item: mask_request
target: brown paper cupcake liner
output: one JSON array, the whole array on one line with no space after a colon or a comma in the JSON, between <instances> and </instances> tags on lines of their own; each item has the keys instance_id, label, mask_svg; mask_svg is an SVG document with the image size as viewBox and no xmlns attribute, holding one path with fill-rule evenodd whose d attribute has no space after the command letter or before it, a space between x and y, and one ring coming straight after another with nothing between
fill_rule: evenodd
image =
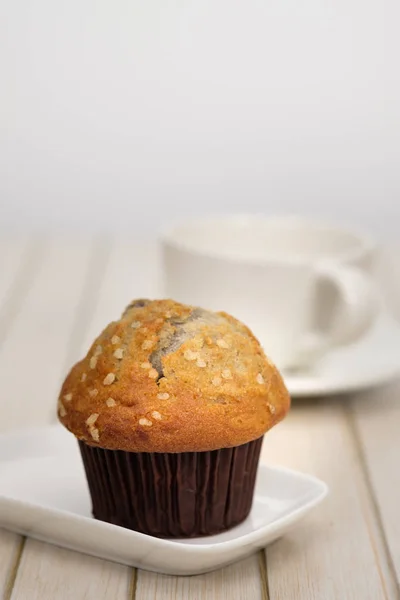
<instances>
[{"instance_id":1,"label":"brown paper cupcake liner","mask_svg":"<svg viewBox=\"0 0 400 600\"><path fill-rule=\"evenodd\" d=\"M248 516L252 503L258 463L263 437L238 447L205 452L169 453L137 453L107 450L90 446L83 442L79 443L92 500L94 518L151 535L166 538L179 538L211 535L223 532L240 523Z\"/></svg>"}]
</instances>

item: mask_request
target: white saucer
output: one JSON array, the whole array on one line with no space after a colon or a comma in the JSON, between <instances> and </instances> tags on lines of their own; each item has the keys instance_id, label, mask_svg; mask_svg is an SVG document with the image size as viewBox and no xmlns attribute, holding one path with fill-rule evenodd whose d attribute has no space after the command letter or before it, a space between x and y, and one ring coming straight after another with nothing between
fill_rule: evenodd
<instances>
[{"instance_id":1,"label":"white saucer","mask_svg":"<svg viewBox=\"0 0 400 600\"><path fill-rule=\"evenodd\" d=\"M400 324L388 315L382 315L369 334L357 343L340 349L334 350L325 357L309 372L283 373L285 381L290 393L294 397L305 397L354 392L380 385L400 376Z\"/></svg>"},{"instance_id":2,"label":"white saucer","mask_svg":"<svg viewBox=\"0 0 400 600\"><path fill-rule=\"evenodd\" d=\"M176 541L159 539L95 520L90 515L91 509L89 496L77 444L73 436L57 425L43 429L0 435L0 525L17 532L71 549L121 563L167 574L190 575L212 571L251 554L279 537L325 497L328 487L321 481L311 476L281 468L260 466L253 507L250 515L243 524L225 533L210 537Z\"/></svg>"}]
</instances>

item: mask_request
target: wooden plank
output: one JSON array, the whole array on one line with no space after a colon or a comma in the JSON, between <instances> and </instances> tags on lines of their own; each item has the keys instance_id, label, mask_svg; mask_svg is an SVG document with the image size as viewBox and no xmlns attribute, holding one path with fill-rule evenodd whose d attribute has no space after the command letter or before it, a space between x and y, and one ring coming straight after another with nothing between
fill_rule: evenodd
<instances>
[{"instance_id":1,"label":"wooden plank","mask_svg":"<svg viewBox=\"0 0 400 600\"><path fill-rule=\"evenodd\" d=\"M399 468L400 452L400 383L396 383L358 396L353 399L351 405L351 417L354 425L356 438L360 446L361 458L366 470L367 483L374 493L378 518L383 529L390 559L389 563L398 587L398 597L400 597L400 521L399 517L400 497L400 472Z\"/></svg>"},{"instance_id":2,"label":"wooden plank","mask_svg":"<svg viewBox=\"0 0 400 600\"><path fill-rule=\"evenodd\" d=\"M23 600L43 600L47 599L56 600L77 600L81 599L92 600L128 599L131 585L130 579L132 571L127 567L70 551L34 540L29 540L29 551L24 551L11 598Z\"/></svg>"},{"instance_id":3,"label":"wooden plank","mask_svg":"<svg viewBox=\"0 0 400 600\"><path fill-rule=\"evenodd\" d=\"M380 600L397 597L394 583L387 565L385 551L371 501L358 460L357 450L342 402L327 399L314 401L298 401L285 421L267 434L263 452L263 460L309 472L324 479L330 487L330 493L327 499L294 530L266 550L270 596L271 600L280 598L302 600L356 600Z\"/></svg>"},{"instance_id":4,"label":"wooden plank","mask_svg":"<svg viewBox=\"0 0 400 600\"><path fill-rule=\"evenodd\" d=\"M267 600L266 592L260 574L260 566L259 555L257 554L240 562L207 574L189 577L175 577L151 573L144 571L138 571L135 600L152 600L156 599L171 600Z\"/></svg>"},{"instance_id":5,"label":"wooden plank","mask_svg":"<svg viewBox=\"0 0 400 600\"><path fill-rule=\"evenodd\" d=\"M28 255L33 248L35 244L28 236L20 236L16 237L0 237L0 306L2 309L6 298L12 295L13 286L20 280L21 271L28 262Z\"/></svg>"},{"instance_id":6,"label":"wooden plank","mask_svg":"<svg viewBox=\"0 0 400 600\"><path fill-rule=\"evenodd\" d=\"M92 242L74 242L58 241L52 245L50 241L43 252L43 259L30 286L26 291L20 313L15 319L6 339L0 349L0 376L2 383L1 393L3 400L2 417L0 426L2 430L42 424L55 419L56 401L68 351L76 312L81 300L82 289L87 275L89 261L92 251Z\"/></svg>"}]
</instances>

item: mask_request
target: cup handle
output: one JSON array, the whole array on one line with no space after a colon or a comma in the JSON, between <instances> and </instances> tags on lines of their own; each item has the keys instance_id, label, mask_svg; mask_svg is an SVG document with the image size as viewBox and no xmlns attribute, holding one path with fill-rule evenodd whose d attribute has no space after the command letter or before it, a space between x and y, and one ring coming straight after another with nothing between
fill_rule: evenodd
<instances>
[{"instance_id":1,"label":"cup handle","mask_svg":"<svg viewBox=\"0 0 400 600\"><path fill-rule=\"evenodd\" d=\"M319 331L307 333L300 342L295 363L297 368L302 368L313 363L331 348L348 344L357 340L367 332L374 322L380 307L380 301L378 292L371 278L358 268L347 266L339 266L328 264L316 268L316 275L317 283L331 285L336 291L336 299L329 325Z\"/></svg>"}]
</instances>

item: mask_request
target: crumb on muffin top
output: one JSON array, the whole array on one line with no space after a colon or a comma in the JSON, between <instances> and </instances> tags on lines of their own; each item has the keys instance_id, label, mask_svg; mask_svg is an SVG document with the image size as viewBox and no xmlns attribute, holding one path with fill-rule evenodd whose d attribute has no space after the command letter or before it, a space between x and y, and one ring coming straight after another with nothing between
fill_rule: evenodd
<instances>
[{"instance_id":1,"label":"crumb on muffin top","mask_svg":"<svg viewBox=\"0 0 400 600\"><path fill-rule=\"evenodd\" d=\"M137 452L173 452L206 451L239 445L257 439L284 417L290 406L289 395L279 373L274 365L265 355L258 341L247 327L231 316L222 312L217 313L167 300L153 300L139 299L130 303L119 320L109 324L92 345L86 357L74 366L63 383L58 403L58 415L61 422L79 439L91 445L109 449Z\"/></svg>"}]
</instances>

